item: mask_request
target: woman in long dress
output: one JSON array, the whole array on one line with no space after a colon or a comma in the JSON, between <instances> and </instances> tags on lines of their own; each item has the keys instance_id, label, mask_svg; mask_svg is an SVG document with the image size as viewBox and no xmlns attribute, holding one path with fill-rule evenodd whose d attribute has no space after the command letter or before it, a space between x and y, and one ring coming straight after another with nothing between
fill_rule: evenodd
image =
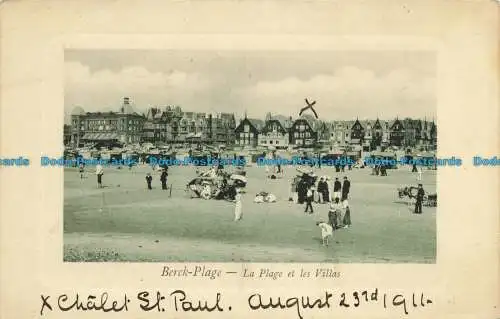
<instances>
[{"instance_id":1,"label":"woman in long dress","mask_svg":"<svg viewBox=\"0 0 500 319\"><path fill-rule=\"evenodd\" d=\"M238 221L242 219L242 210L241 195L240 191L238 188L235 198L235 208L234 212L235 218L234 216L234 221Z\"/></svg>"}]
</instances>

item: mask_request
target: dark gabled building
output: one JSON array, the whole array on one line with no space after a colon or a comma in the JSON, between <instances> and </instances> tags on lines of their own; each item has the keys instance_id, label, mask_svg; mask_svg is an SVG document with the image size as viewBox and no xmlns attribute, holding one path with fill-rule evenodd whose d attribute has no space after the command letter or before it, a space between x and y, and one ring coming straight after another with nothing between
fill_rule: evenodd
<instances>
[{"instance_id":1,"label":"dark gabled building","mask_svg":"<svg viewBox=\"0 0 500 319\"><path fill-rule=\"evenodd\" d=\"M363 142L365 135L365 129L358 119L357 118L351 128L351 144L354 145L361 145Z\"/></svg>"},{"instance_id":2,"label":"dark gabled building","mask_svg":"<svg viewBox=\"0 0 500 319\"><path fill-rule=\"evenodd\" d=\"M395 146L400 147L404 145L405 139L405 129L403 124L400 120L396 118L396 119L392 124L390 127L390 131L389 144L391 146Z\"/></svg>"},{"instance_id":3,"label":"dark gabled building","mask_svg":"<svg viewBox=\"0 0 500 319\"><path fill-rule=\"evenodd\" d=\"M419 135L420 130L419 128L420 124L420 120L414 120L410 118L405 118L402 122L405 131L404 146L407 147L414 147L417 143L417 142Z\"/></svg>"},{"instance_id":4,"label":"dark gabled building","mask_svg":"<svg viewBox=\"0 0 500 319\"><path fill-rule=\"evenodd\" d=\"M258 138L260 130L264 125L263 120L254 119L250 119L245 116L245 117L234 130L235 134L235 141L236 145L242 146L255 147L258 145Z\"/></svg>"},{"instance_id":5,"label":"dark gabled building","mask_svg":"<svg viewBox=\"0 0 500 319\"><path fill-rule=\"evenodd\" d=\"M318 136L317 137L317 132L314 131L313 126L309 122L309 121L304 118L299 118L294 122L290 128L289 135L289 144L298 147L305 147L303 148L313 147L316 145Z\"/></svg>"},{"instance_id":6,"label":"dark gabled building","mask_svg":"<svg viewBox=\"0 0 500 319\"><path fill-rule=\"evenodd\" d=\"M372 149L373 149L382 145L383 135L383 127L379 119L377 117L377 119L373 125L372 130L372 136L371 145Z\"/></svg>"}]
</instances>

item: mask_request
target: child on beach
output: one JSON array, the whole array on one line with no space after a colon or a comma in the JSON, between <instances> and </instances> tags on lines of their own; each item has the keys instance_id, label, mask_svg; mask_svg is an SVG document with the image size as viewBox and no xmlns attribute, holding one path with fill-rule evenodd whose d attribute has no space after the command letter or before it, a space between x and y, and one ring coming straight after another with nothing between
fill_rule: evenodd
<instances>
[{"instance_id":1,"label":"child on beach","mask_svg":"<svg viewBox=\"0 0 500 319\"><path fill-rule=\"evenodd\" d=\"M333 236L333 230L332 226L327 223L320 221L319 221L315 224L321 229L322 239L322 245L328 247L328 244L329 238Z\"/></svg>"}]
</instances>

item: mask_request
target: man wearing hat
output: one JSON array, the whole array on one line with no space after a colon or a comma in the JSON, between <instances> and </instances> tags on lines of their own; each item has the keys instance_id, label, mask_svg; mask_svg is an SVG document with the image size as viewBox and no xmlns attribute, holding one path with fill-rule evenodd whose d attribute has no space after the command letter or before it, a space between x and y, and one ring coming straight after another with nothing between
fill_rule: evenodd
<instances>
[{"instance_id":1,"label":"man wearing hat","mask_svg":"<svg viewBox=\"0 0 500 319\"><path fill-rule=\"evenodd\" d=\"M418 184L418 189L416 198L415 209L414 213L417 214L422 214L422 206L423 198L425 194L425 192L422 184Z\"/></svg>"}]
</instances>

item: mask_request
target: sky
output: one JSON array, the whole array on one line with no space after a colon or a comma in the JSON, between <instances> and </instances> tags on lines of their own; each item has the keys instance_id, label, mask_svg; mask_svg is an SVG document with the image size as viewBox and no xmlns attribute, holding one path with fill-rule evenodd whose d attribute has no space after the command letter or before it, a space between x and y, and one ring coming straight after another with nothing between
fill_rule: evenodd
<instances>
[{"instance_id":1,"label":"sky","mask_svg":"<svg viewBox=\"0 0 500 319\"><path fill-rule=\"evenodd\" d=\"M186 111L211 112L234 112L238 119L246 113L250 117L263 119L267 113L296 117L301 108L305 105L304 98L317 101L315 108L320 118L327 121L361 119L392 119L396 117L436 118L436 57L433 51L265 51L177 51L155 50L65 50L65 120L69 121L69 115L75 106L81 106L86 112L118 110L124 96L129 96L135 111L142 113L152 106L179 105Z\"/></svg>"}]
</instances>

